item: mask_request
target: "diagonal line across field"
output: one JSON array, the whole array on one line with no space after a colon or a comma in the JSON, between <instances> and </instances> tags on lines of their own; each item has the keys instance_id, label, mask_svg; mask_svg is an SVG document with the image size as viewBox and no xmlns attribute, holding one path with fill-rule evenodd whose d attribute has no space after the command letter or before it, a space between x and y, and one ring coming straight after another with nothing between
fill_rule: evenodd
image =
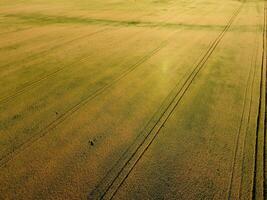
<instances>
[{"instance_id":1,"label":"diagonal line across field","mask_svg":"<svg viewBox=\"0 0 267 200\"><path fill-rule=\"evenodd\" d=\"M18 62L22 63L30 59L35 59L46 54L47 53L53 50L59 49L60 48L64 46L75 42L82 39L92 36L105 31L109 30L109 28L104 28L102 29L97 31L81 36L78 37L58 44L42 51L31 55L25 58L20 60L16 60L15 62L8 63L4 65L1 66L1 71L3 67L4 68L9 67L11 66L18 63Z\"/></svg>"},{"instance_id":2,"label":"diagonal line across field","mask_svg":"<svg viewBox=\"0 0 267 200\"><path fill-rule=\"evenodd\" d=\"M266 162L266 106L266 46L267 38L266 40L267 34L267 6L265 1L264 3L264 15L263 36L262 59L260 75L260 94L258 100L258 104L257 127L255 135L255 141L254 160L255 158L254 169L253 185L252 198L255 199L266 199Z\"/></svg>"},{"instance_id":3,"label":"diagonal line across field","mask_svg":"<svg viewBox=\"0 0 267 200\"><path fill-rule=\"evenodd\" d=\"M208 60L236 18L242 8L243 2L233 14L222 31L218 36L213 42L207 51L197 64L181 86L180 84L176 85L173 91L174 93L165 105L164 109L161 112L160 116L154 119L155 116L152 117L154 124L147 124L144 130L140 133L132 144L124 153L121 157L104 177L100 182L98 186L88 195L88 199L111 199L131 172L137 163L141 158L152 143L175 109L181 100L200 71L205 65Z\"/></svg>"},{"instance_id":4,"label":"diagonal line across field","mask_svg":"<svg viewBox=\"0 0 267 200\"><path fill-rule=\"evenodd\" d=\"M18 96L29 90L29 89L34 87L36 86L43 81L53 76L68 67L72 66L73 63L71 63L47 74L38 78L28 82L21 88L17 90L11 94L4 96L0 97L0 104L6 103L11 101L17 97ZM41 52L37 54L32 55L34 58L42 55L53 49L59 48L63 46L74 42L81 39L89 37L95 35L99 33L102 33L111 29L107 28L106 28L95 32L85 35L60 44L53 47L47 50ZM19 61L22 62L24 61Z\"/></svg>"},{"instance_id":5,"label":"diagonal line across field","mask_svg":"<svg viewBox=\"0 0 267 200\"><path fill-rule=\"evenodd\" d=\"M235 140L235 148L233 157L231 177L229 185L228 194L228 199L242 198L245 189L243 188L245 172L244 173L246 155L245 157L245 144L248 139L248 134L250 123L253 120L251 115L252 103L254 98L253 94L256 88L255 88L257 63L256 63L258 51L258 46L256 48L254 58L255 63L252 63L247 81L244 97L243 107L238 133ZM262 61L260 75L260 93L258 106L257 127L256 126L254 149L254 162L252 167L254 168L253 173L253 187L250 193L252 199L264 199L264 182L264 167L264 148L264 133L260 133L265 131L263 111L265 109L263 104L265 96L263 95L264 81L265 61L266 53L265 55L266 37L266 9L264 9L264 19L263 36ZM256 41L256 47L260 43ZM251 71L253 66L253 72Z\"/></svg>"},{"instance_id":6,"label":"diagonal line across field","mask_svg":"<svg viewBox=\"0 0 267 200\"><path fill-rule=\"evenodd\" d=\"M4 35L2 40L0 72L1 81L0 108L0 199L260 199L266 199L266 85L267 5L265 1L228 0L224 1L206 0L175 1L171 0L136 1L130 2L119 0L95 1L90 2L79 0L74 2L65 0L29 2L15 1L14 5L0 5L2 12L0 21L1 27L7 27L7 31L33 26L32 30ZM93 37L82 39L38 56L38 54L62 43L106 28L108 29ZM189 27L168 26L172 24L193 25ZM10 15L31 17L23 19ZM97 19L96 24L85 21ZM58 24L56 18L64 16ZM25 58L35 55L31 60Z\"/></svg>"},{"instance_id":7,"label":"diagonal line across field","mask_svg":"<svg viewBox=\"0 0 267 200\"><path fill-rule=\"evenodd\" d=\"M83 106L106 90L114 85L126 76L133 71L139 66L145 62L158 52L168 44L176 32L176 30L170 37L165 40L157 47L139 60L134 64L128 68L112 81L106 85L100 88L93 93L87 96L70 108L63 114L49 124L48 126L25 142L19 145L16 149L12 151L8 151L1 159L0 157L0 166L2 166L11 159L12 159L13 154L14 155L24 148L31 145L31 144L47 134L48 132L56 127L60 124L71 115L81 108Z\"/></svg>"},{"instance_id":8,"label":"diagonal line across field","mask_svg":"<svg viewBox=\"0 0 267 200\"><path fill-rule=\"evenodd\" d=\"M28 147L36 141L43 137L47 134L53 129L63 122L82 107L109 88L116 84L118 82L126 76L135 70L135 69L148 60L159 51L170 43L172 38L176 33L180 31L180 30L176 31L172 31L174 32L166 39L162 42L154 49L145 55L135 63L127 68L126 70L122 71L119 75L114 77L111 81L102 87L91 93L87 95L82 99L80 101L73 105L52 122L51 122L40 131L29 137L28 139L21 143L16 146L15 148L2 150L4 151L3 155L0 159L0 167L4 165L10 160L17 154L22 150L27 148ZM5 102L9 102L11 100L15 99L18 95L22 94L30 89L31 87L30 87ZM32 87L34 87L40 83L42 82L42 80L36 83ZM48 78L53 77L54 73L51 76L44 79L44 80ZM4 100L3 103L5 103Z\"/></svg>"},{"instance_id":9,"label":"diagonal line across field","mask_svg":"<svg viewBox=\"0 0 267 200\"><path fill-rule=\"evenodd\" d=\"M235 198L236 195L241 195L242 191L243 178L242 174L243 174L245 155L245 151L244 151L247 138L250 126L249 125L252 119L251 118L252 107L253 95L255 88L254 89L256 74L257 62L257 58L259 46L259 38L256 33L255 41L254 54L252 55L250 67L248 74L248 77L246 83L246 88L244 94L241 116L237 134L234 143L233 159L232 164L232 169L231 173L229 186L228 199ZM237 190L232 188L236 185L233 183L237 183ZM233 193L237 192L236 194ZM259 27L258 30L259 32Z\"/></svg>"},{"instance_id":10,"label":"diagonal line across field","mask_svg":"<svg viewBox=\"0 0 267 200\"><path fill-rule=\"evenodd\" d=\"M254 58L252 58L251 69L253 66L253 72L251 85L251 90L249 100L248 116L246 122L244 122L245 127L245 131L243 142L241 147L242 159L241 169L240 171L242 175L244 173L245 163L245 159L246 155L245 146L247 142L248 138L249 131L250 127L249 124L251 123L252 119L252 111L253 113L252 106L254 97L253 93L254 94L256 79L256 74L257 62L259 45L259 41L257 40L256 39L255 45L256 43ZM242 198L242 186L244 182L244 176L242 176L239 190L240 197ZM255 38L258 39L260 38L258 37Z\"/></svg>"},{"instance_id":11,"label":"diagonal line across field","mask_svg":"<svg viewBox=\"0 0 267 200\"><path fill-rule=\"evenodd\" d=\"M13 92L9 93L8 95L0 96L0 104L4 104L9 102L13 100L20 95L28 91L32 88L37 86L42 82L47 79L52 77L63 70L73 65L75 63L71 63L47 74L30 81L29 81L22 85L24 86L19 88ZM65 42L61 43L50 48L34 54L27 57L22 60L19 60L20 64L29 59L33 59L38 58L43 55L45 55L52 50L55 50L63 47L63 46L71 44L79 40L93 36L100 33L106 32L112 29L113 28L107 27L89 34L84 35ZM1 70L4 68L9 67L17 63L18 63L17 59L16 62L9 63L2 66L1 65ZM86 58L83 59L79 61L82 61L86 59Z\"/></svg>"}]
</instances>

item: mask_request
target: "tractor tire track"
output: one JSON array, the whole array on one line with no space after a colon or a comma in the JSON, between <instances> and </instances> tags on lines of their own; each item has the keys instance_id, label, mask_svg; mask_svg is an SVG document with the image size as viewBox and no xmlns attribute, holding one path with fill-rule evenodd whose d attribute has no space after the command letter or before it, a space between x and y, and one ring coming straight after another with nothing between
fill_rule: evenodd
<instances>
[{"instance_id":1,"label":"tractor tire track","mask_svg":"<svg viewBox=\"0 0 267 200\"><path fill-rule=\"evenodd\" d=\"M254 171L253 184L252 199L256 199L260 198L265 199L266 186L265 173L266 168L265 167L265 163L266 137L266 89L265 92L266 86L266 56L267 26L267 13L266 2L264 2L264 18L263 37L262 58L260 78L260 93L258 103L257 127L255 134L255 145L254 156L255 160L254 165ZM262 169L264 170L258 170L258 166L262 163ZM258 187L258 182L262 182L262 188L260 184ZM261 142L260 138L263 138L262 144ZM264 146L261 150L260 145ZM257 179L261 179L261 176L263 180L259 180ZM260 186L260 190L259 192L259 188ZM262 150L263 152L260 151ZM261 159L263 160L258 160ZM263 174L258 174L261 173ZM263 126L262 125L263 122Z\"/></svg>"},{"instance_id":2,"label":"tractor tire track","mask_svg":"<svg viewBox=\"0 0 267 200\"><path fill-rule=\"evenodd\" d=\"M0 52L12 49L13 50L18 48L15 47L20 47L24 45L28 45L37 42L35 41L40 41L41 39L46 38L46 36L51 34L52 35L54 36L54 33L58 33L59 31L59 30L58 29L52 30L54 29L49 30L42 30L42 29L38 31L36 35L35 34L31 37L24 39L26 38L21 37L17 37L18 40L13 40L11 41L15 43L8 43L0 46ZM47 26L44 26L40 27L37 28L45 28L47 29ZM10 63L4 63L4 65L8 65ZM58 37L57 37L54 39L58 41ZM15 62L17 63L17 61L21 61L19 59ZM64 30L65 29L61 30L60 31L64 31ZM1 76L3 76L2 73ZM52 48L54 47L49 47ZM44 48L39 48L42 49ZM26 58L21 58L24 59ZM0 34L1 36L1 32ZM3 68L2 70L4 70ZM21 40L22 39L24 40Z\"/></svg>"},{"instance_id":3,"label":"tractor tire track","mask_svg":"<svg viewBox=\"0 0 267 200\"><path fill-rule=\"evenodd\" d=\"M256 47L254 51L254 56L252 56L251 64L251 68L253 68L253 72L251 85L250 86L251 90L250 93L248 111L247 121L245 123L245 131L244 138L241 149L242 159L241 170L241 174L243 174L245 166L245 153L248 153L245 151L246 141L247 143L248 134L250 127L251 126L249 126L252 119L251 117L253 100L253 95L255 88L255 82L256 74L257 62L259 46L259 39L256 35L256 39L258 39L255 41ZM241 180L239 190L240 199L242 199L242 188L244 181L244 176L241 176ZM257 30L257 34L259 31L259 27Z\"/></svg>"},{"instance_id":4,"label":"tractor tire track","mask_svg":"<svg viewBox=\"0 0 267 200\"><path fill-rule=\"evenodd\" d=\"M74 63L72 63L68 65L58 69L50 73L43 76L38 79L33 80L25 83L24 86L15 91L11 94L0 97L0 104L4 104L9 102L13 100L20 95L26 92L32 88L36 87L41 82L53 76L59 72L72 65ZM68 44L84 38L92 36L96 34L110 30L112 29L110 28L105 28L90 34L76 38L70 41L68 41L62 44L60 44L42 52L41 52L38 54L33 55L33 57L39 56L45 54L49 51L56 49L57 49ZM79 61L83 61L87 59L86 58L84 58ZM191 7L188 11L188 12L194 9L192 8ZM31 57L27 57L26 60L29 58Z\"/></svg>"},{"instance_id":5,"label":"tractor tire track","mask_svg":"<svg viewBox=\"0 0 267 200\"><path fill-rule=\"evenodd\" d=\"M233 14L227 23L222 31L218 36L212 43L200 61L199 61L185 81L180 88L178 85L178 92L177 89L177 84L175 88L174 87L175 93L174 95L168 103L159 117L158 116L151 128L149 123L146 128L140 133L130 147L125 151L121 157L115 164L108 172L92 192L88 195L88 199L111 199L115 195L117 191L131 172L135 166L142 157L146 151L152 143L175 109L193 82L200 71L205 65L212 54L236 18L240 11L243 5L243 2L236 11L235 9ZM153 116L150 121L155 117Z\"/></svg>"},{"instance_id":6,"label":"tractor tire track","mask_svg":"<svg viewBox=\"0 0 267 200\"><path fill-rule=\"evenodd\" d=\"M53 76L59 72L73 65L74 63L75 62L72 63L67 65L54 71L39 78L25 83L24 86L18 89L11 94L0 97L0 104L4 104L9 102L13 100L18 96L26 92L32 88L36 87L41 82ZM96 34L110 30L112 29L110 28L105 28L85 36L79 37L72 40L58 45L41 52L32 56L30 56L24 59L26 60L32 57L34 58L45 54L49 51L54 50L66 45L74 42L81 39L92 36ZM78 61L84 62L83 61L87 58L84 58ZM7 64L7 65L11 65L12 63L11 64Z\"/></svg>"},{"instance_id":7,"label":"tractor tire track","mask_svg":"<svg viewBox=\"0 0 267 200\"><path fill-rule=\"evenodd\" d=\"M38 133L31 137L27 140L19 145L14 149L11 151L9 150L5 155L0 158L0 167L2 167L16 155L21 151L25 149L38 140L43 137L47 134L53 129L63 122L70 116L80 109L82 107L109 88L113 86L117 83L122 79L139 67L142 64L148 60L153 56L156 54L169 43L171 39L177 31L174 31L170 37L165 40L157 47L151 51L138 61L123 72L118 76L114 78L111 82L100 88L94 92L90 94L70 108L56 119L50 123L42 130Z\"/></svg>"},{"instance_id":8,"label":"tractor tire track","mask_svg":"<svg viewBox=\"0 0 267 200\"><path fill-rule=\"evenodd\" d=\"M53 50L55 50L62 47L63 46L70 44L79 40L83 39L87 37L89 37L98 33L100 33L107 30L111 28L103 28L105 29L101 29L92 33L87 34L70 40L64 42L57 45L53 46L50 48L44 50L38 53L31 55L27 56L27 57L22 59L18 61L17 60L14 62L8 63L4 65L0 66L1 68L1 70L3 70L2 68L4 68L12 66L18 63L21 63L27 61L29 59L35 59Z\"/></svg>"},{"instance_id":9,"label":"tractor tire track","mask_svg":"<svg viewBox=\"0 0 267 200\"><path fill-rule=\"evenodd\" d=\"M37 77L39 78L25 83L24 86L17 90L12 94L0 97L0 104L8 103L9 102L13 100L18 96L26 92L32 88L36 87L38 84L47 79L53 76L67 68L73 65L76 61L73 62L47 74L41 77ZM52 49L53 49L59 48L63 46L71 43L84 38L96 35L97 34L102 33L111 29L107 28L105 28L87 35L73 39L73 40L65 42L65 43L53 47ZM87 57L84 58L78 61L82 61L83 61L87 59ZM50 49L40 53L42 53L42 54L51 50L51 49ZM40 54L39 55L40 57Z\"/></svg>"},{"instance_id":10,"label":"tractor tire track","mask_svg":"<svg viewBox=\"0 0 267 200\"><path fill-rule=\"evenodd\" d=\"M0 168L4 166L4 165L16 155L19 154L19 151L22 151L38 140L45 136L51 130L55 128L60 124L63 122L70 116L77 111L83 106L105 91L107 89L111 87L137 68L138 67L149 59L167 45L171 40L171 39L179 30L178 31L174 31L172 35L161 43L161 44L138 61L112 80L111 81L111 82L95 91L87 96L79 102L75 104L75 105L71 107L64 113L57 118L40 131L34 135L11 150L6 149L2 152L7 152L6 154L1 157L0 158ZM3 101L2 103L5 103L10 101ZM1 99L0 98L0 102L1 104ZM16 97L12 97L12 99Z\"/></svg>"},{"instance_id":11,"label":"tractor tire track","mask_svg":"<svg viewBox=\"0 0 267 200\"><path fill-rule=\"evenodd\" d=\"M267 53L265 50L265 57L263 58L265 65L265 113L264 118L265 116L264 125L264 131L263 152L264 150L263 157L264 161L263 164L264 178L263 182L264 188L264 197L267 197L267 170L266 166L267 158L266 156L267 152L267 144L266 146L267 140L267 107L266 109L267 105ZM267 13L266 15L265 22L266 26L265 31L266 29L265 38L265 48L266 50L267 42Z\"/></svg>"},{"instance_id":12,"label":"tractor tire track","mask_svg":"<svg viewBox=\"0 0 267 200\"><path fill-rule=\"evenodd\" d=\"M249 126L251 119L252 104L253 98L254 89L257 65L257 58L259 45L259 41L255 41L256 45L255 53L253 57L252 58L251 65L244 95L244 99L242 109L242 113L240 121L240 123L237 135L235 139L235 148L233 156L232 167L231 176L228 191L228 199L242 199L242 189L244 176L243 175L245 164L245 144L247 139L247 135L249 131ZM234 183L239 185L237 186L238 192L239 193L235 194L234 193L234 189L233 191ZM238 161L239 161L238 157L239 153L242 159L241 163L239 167ZM235 178L241 179L238 181L234 181ZM239 144L239 143L241 139L243 140L242 144ZM244 135L240 134L244 131ZM250 91L250 95L249 92L249 88L251 88ZM260 29L257 29L257 34L259 30ZM237 176L236 173L240 173ZM236 194L239 197L235 197ZM251 83L250 82L250 78L251 80L252 78ZM265 21L265 17L264 15L264 19ZM249 96L247 99L248 94ZM254 173L256 173L255 170ZM253 73L252 71L253 68ZM244 119L247 118L246 120ZM238 168L240 169L235 169Z\"/></svg>"},{"instance_id":13,"label":"tractor tire track","mask_svg":"<svg viewBox=\"0 0 267 200\"><path fill-rule=\"evenodd\" d=\"M75 41L88 37L86 36L90 36L90 34L88 35L82 36L69 41L67 41L63 43L50 48L38 53L27 57L19 61L20 62L22 62L29 59L33 58L33 59L45 54L50 51L53 50L57 49L69 43L75 42ZM8 67L17 63L18 63L17 61L15 62L9 63L2 66L0 66L2 68ZM189 8L191 9L185 10L184 9L182 13L191 11L192 9L193 11L193 8ZM33 29L33 27L29 27L31 28L25 28L25 30L29 29ZM140 16L136 18L138 19L144 15L140 15ZM112 29L110 28L104 28L107 29ZM153 13L155 12L151 12L151 14ZM107 26L110 24L105 25ZM9 33L8 31L7 33ZM1 32L0 34L1 36Z\"/></svg>"},{"instance_id":14,"label":"tractor tire track","mask_svg":"<svg viewBox=\"0 0 267 200\"><path fill-rule=\"evenodd\" d=\"M253 91L253 87L255 79L256 64L254 62L253 64L253 60L256 62L256 58L253 59L253 58L257 56L258 55L253 55L255 56L252 56L252 62L251 62L249 73L247 80L246 87L244 94L242 110L238 131L235 140L234 145L233 160L232 162L230 180L228 190L228 200L237 198L237 197L232 197L234 196L233 191L234 179L236 175L237 172L236 167L238 167L238 152L240 149L242 158L242 162L240 171L241 170L243 173L244 159L244 150L245 142L247 134L249 127L248 123L249 123L251 116L251 108ZM242 172L241 174L240 181L238 181L239 185L238 188L238 199L240 199L241 192L243 179ZM242 144L239 144L240 140L242 136L242 131L244 126L245 126L244 137ZM247 96L249 95L249 102L248 103ZM257 54L257 50L254 50L255 54ZM246 111L248 111L247 117L246 115ZM251 84L250 83L250 79L252 79ZM249 91L251 87L250 96ZM246 109L248 105L249 109ZM257 46L256 49L258 48Z\"/></svg>"}]
</instances>

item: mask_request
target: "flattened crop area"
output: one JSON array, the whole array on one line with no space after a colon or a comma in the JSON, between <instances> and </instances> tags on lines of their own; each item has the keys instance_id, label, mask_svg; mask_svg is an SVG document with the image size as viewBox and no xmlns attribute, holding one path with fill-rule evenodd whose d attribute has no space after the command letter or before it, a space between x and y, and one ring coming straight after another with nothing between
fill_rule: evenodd
<instances>
[{"instance_id":1,"label":"flattened crop area","mask_svg":"<svg viewBox=\"0 0 267 200\"><path fill-rule=\"evenodd\" d=\"M96 1L44 0L12 1L2 0L0 7L0 199L266 199L266 91L267 5L264 1L210 0L152 0L128 1L118 0Z\"/></svg>"}]
</instances>

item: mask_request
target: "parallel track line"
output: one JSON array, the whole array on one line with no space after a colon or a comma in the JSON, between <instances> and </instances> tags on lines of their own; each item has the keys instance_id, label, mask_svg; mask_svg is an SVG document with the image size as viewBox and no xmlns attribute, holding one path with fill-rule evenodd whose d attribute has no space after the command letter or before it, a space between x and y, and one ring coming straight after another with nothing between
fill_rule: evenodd
<instances>
[{"instance_id":1,"label":"parallel track line","mask_svg":"<svg viewBox=\"0 0 267 200\"><path fill-rule=\"evenodd\" d=\"M241 174L243 174L245 165L245 147L247 140L249 130L250 126L249 125L251 121L251 116L253 100L254 87L255 83L256 74L257 62L259 46L259 38L256 34L255 44L256 43L255 53L252 57L251 62L251 67L249 68L253 68L253 72L251 84L250 87L251 85L250 97L248 109L249 111L247 119L247 122L245 123L246 129L245 127L245 132L243 141L241 149L242 159L241 170ZM240 197L242 200L242 188L244 176L241 176L241 178L239 190ZM258 34L259 29L258 27L257 32Z\"/></svg>"},{"instance_id":2,"label":"parallel track line","mask_svg":"<svg viewBox=\"0 0 267 200\"><path fill-rule=\"evenodd\" d=\"M0 67L1 70L4 70L1 68L4 68L12 66L18 63L18 62L21 63L26 61L30 59L35 59L53 50L55 50L62 47L63 46L67 45L82 39L89 37L98 33L100 33L109 29L111 28L104 28L97 31L81 36L75 38L61 43L51 47L42 51L28 56L24 58L19 60L20 61L16 60L15 62L8 63L1 66Z\"/></svg>"},{"instance_id":3,"label":"parallel track line","mask_svg":"<svg viewBox=\"0 0 267 200\"><path fill-rule=\"evenodd\" d=\"M203 57L190 74L185 81L174 97L171 101L153 126L148 132L144 139L138 144L133 144L133 150L130 150L129 157L118 159L123 161L123 163L116 162L116 166L112 168L115 172L108 171L110 172L104 177L92 192L88 195L88 199L110 199L112 198L138 162L152 143L175 109L184 95L188 90L197 75L206 63L222 39L225 34L228 30L239 13L241 9L243 4L234 12L234 13L222 31L209 48ZM109 178L109 174L115 174L115 177ZM104 181L108 179L109 183ZM123 155L127 155L127 151Z\"/></svg>"},{"instance_id":4,"label":"parallel track line","mask_svg":"<svg viewBox=\"0 0 267 200\"><path fill-rule=\"evenodd\" d=\"M148 60L154 55L157 53L169 43L170 39L177 32L174 32L169 38L165 40L156 48L147 54L133 65L126 70L118 76L112 81L106 85L100 88L87 96L72 107L70 108L64 113L52 122L42 130L38 133L31 137L23 143L20 144L15 150L11 151L10 151L0 158L0 167L2 167L17 154L22 150L28 147L36 141L43 137L51 130L55 128L64 121L70 116L77 111L83 106L96 97L101 94L106 90L114 85L118 82L136 69L142 64Z\"/></svg>"},{"instance_id":5,"label":"parallel track line","mask_svg":"<svg viewBox=\"0 0 267 200\"><path fill-rule=\"evenodd\" d=\"M255 143L254 156L255 160L254 165L253 189L252 194L252 199L257 199L257 193L262 192L263 197L261 198L265 199L265 183L265 161L265 148L266 124L263 125L263 152L259 152L259 145L260 141L259 141L261 125L262 120L265 122L266 118L265 113L266 111L266 106L264 112L261 111L265 108L262 105L266 103L261 100L265 98L266 98L263 87L266 87L264 82L264 76L265 76L264 72L266 69L266 44L267 38L266 40L267 22L266 20L267 14L266 2L264 2L264 20L263 37L262 58L261 71L260 76L261 74L260 81L260 93L258 103L257 127L256 129L255 138ZM263 176L263 186L262 191L258 191L257 182L258 173L260 173L258 170L258 164L259 166L258 159L258 155L259 153L263 153L263 158L262 162L263 166L263 172L262 170ZM264 117L265 119L261 118Z\"/></svg>"},{"instance_id":6,"label":"parallel track line","mask_svg":"<svg viewBox=\"0 0 267 200\"><path fill-rule=\"evenodd\" d=\"M42 76L34 80L26 82L23 87L22 87L11 94L4 96L0 97L0 104L4 104L9 102L13 100L20 95L37 86L38 86L38 84L47 79L52 77L58 73L69 67L70 67L75 63L71 63L71 64L66 65L56 70ZM62 47L62 45L65 45L81 39L95 35L99 33L105 32L106 31L110 29L108 28L104 29L102 29L98 31L92 33L85 36L79 37L67 42L63 44L58 45L56 48ZM78 61L82 61L87 59L87 57L85 57ZM77 62L76 60L75 62Z\"/></svg>"},{"instance_id":7,"label":"parallel track line","mask_svg":"<svg viewBox=\"0 0 267 200\"><path fill-rule=\"evenodd\" d=\"M134 64L128 68L118 76L114 78L111 82L92 93L87 96L79 102L70 108L64 113L57 118L40 131L39 132L20 144L15 148L11 150L3 150L7 152L7 153L0 158L0 167L2 167L10 160L21 151L22 151L38 140L45 136L51 130L55 128L82 107L106 90L114 85L138 67L149 59L168 44L173 36L180 31L174 31L172 35L161 43L161 44L143 57Z\"/></svg>"}]
</instances>

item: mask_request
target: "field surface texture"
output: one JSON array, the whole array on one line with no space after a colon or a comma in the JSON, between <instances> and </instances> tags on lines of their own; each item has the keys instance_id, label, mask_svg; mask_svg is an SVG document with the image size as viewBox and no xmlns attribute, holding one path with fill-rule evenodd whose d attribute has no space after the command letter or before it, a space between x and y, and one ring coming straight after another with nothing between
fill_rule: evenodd
<instances>
[{"instance_id":1,"label":"field surface texture","mask_svg":"<svg viewBox=\"0 0 267 200\"><path fill-rule=\"evenodd\" d=\"M141 199L252 199L263 200L267 198L266 145L266 96L267 2L258 0L102 0L0 0L0 199Z\"/></svg>"}]
</instances>

